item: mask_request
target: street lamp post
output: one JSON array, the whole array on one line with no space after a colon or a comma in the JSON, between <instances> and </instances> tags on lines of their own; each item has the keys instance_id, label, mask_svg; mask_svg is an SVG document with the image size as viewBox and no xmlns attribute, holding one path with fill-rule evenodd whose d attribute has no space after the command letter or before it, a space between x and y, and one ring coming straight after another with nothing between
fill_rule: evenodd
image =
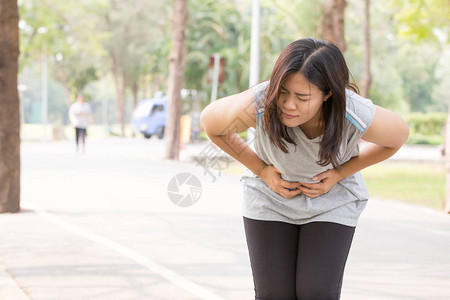
<instances>
[{"instance_id":1,"label":"street lamp post","mask_svg":"<svg viewBox=\"0 0 450 300\"><path fill-rule=\"evenodd\" d=\"M260 46L260 0L252 0L252 14L251 37L250 62L249 87L251 87L259 82Z\"/></svg>"},{"instance_id":2,"label":"street lamp post","mask_svg":"<svg viewBox=\"0 0 450 300\"><path fill-rule=\"evenodd\" d=\"M46 43L43 43L42 50L41 77L41 116L41 122L43 126L43 136L42 138L44 142L48 141L47 136L48 114L48 68L47 51L47 47ZM37 30L39 34L45 34L49 31L45 27L41 27Z\"/></svg>"},{"instance_id":3,"label":"street lamp post","mask_svg":"<svg viewBox=\"0 0 450 300\"><path fill-rule=\"evenodd\" d=\"M253 86L259 82L260 47L260 0L252 0L252 14L251 37L250 62L249 87ZM254 139L255 131L253 128L248 128L247 133L247 141L251 141ZM253 143L250 147L254 150Z\"/></svg>"},{"instance_id":4,"label":"street lamp post","mask_svg":"<svg viewBox=\"0 0 450 300\"><path fill-rule=\"evenodd\" d=\"M41 97L42 103L41 118L43 126L43 141L47 141L48 113L48 64L46 52L46 47L43 47L44 53L43 52L42 62L42 66L41 83L42 81Z\"/></svg>"}]
</instances>

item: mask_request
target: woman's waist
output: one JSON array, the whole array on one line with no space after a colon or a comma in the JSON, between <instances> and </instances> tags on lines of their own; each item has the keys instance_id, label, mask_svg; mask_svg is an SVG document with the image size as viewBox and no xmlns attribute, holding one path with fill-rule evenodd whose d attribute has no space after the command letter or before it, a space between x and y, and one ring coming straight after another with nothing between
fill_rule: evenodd
<instances>
[{"instance_id":1,"label":"woman's waist","mask_svg":"<svg viewBox=\"0 0 450 300\"><path fill-rule=\"evenodd\" d=\"M358 194L358 199L363 193L363 197L367 197L367 188L362 177L360 171L341 180L332 187L329 193L335 192L341 188L343 188L347 190L353 194ZM313 183L319 183L311 178L321 173L308 173L306 174L282 174L281 177L283 179L290 182ZM261 184L268 187L264 180L250 171L247 168L241 176L241 181L247 181L245 179L256 180L258 186Z\"/></svg>"}]
</instances>

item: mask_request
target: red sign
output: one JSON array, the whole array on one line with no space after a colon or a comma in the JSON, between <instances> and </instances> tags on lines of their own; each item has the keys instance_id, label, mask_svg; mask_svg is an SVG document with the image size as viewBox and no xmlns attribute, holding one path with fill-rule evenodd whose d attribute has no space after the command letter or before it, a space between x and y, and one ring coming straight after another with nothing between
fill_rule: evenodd
<instances>
[{"instance_id":1,"label":"red sign","mask_svg":"<svg viewBox=\"0 0 450 300\"><path fill-rule=\"evenodd\" d=\"M225 74L225 69L226 59L223 57L220 58L219 69L219 84L222 84L224 80ZM207 81L208 83L212 83L213 79L214 67L214 56L211 56L208 68L207 77Z\"/></svg>"}]
</instances>

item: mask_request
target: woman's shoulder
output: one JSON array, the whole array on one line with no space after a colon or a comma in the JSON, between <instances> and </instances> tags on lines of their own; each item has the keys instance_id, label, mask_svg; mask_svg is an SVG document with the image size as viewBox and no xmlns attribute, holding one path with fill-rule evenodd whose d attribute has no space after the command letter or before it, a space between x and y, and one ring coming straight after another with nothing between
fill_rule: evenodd
<instances>
[{"instance_id":1,"label":"woman's shoulder","mask_svg":"<svg viewBox=\"0 0 450 300\"><path fill-rule=\"evenodd\" d=\"M267 92L267 90L269 86L269 81L264 81L252 87L252 88L255 105L255 110L258 116L264 112L264 99Z\"/></svg>"}]
</instances>

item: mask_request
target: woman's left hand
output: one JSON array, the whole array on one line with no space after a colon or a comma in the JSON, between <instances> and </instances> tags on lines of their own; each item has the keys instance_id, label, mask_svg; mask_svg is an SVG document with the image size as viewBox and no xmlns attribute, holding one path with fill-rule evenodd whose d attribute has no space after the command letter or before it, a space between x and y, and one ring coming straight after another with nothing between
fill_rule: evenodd
<instances>
[{"instance_id":1,"label":"woman's left hand","mask_svg":"<svg viewBox=\"0 0 450 300\"><path fill-rule=\"evenodd\" d=\"M313 177L313 180L321 182L313 183L300 183L303 185L299 188L303 194L311 198L314 198L325 194L339 181L343 179L339 173L336 169L330 169Z\"/></svg>"}]
</instances>

